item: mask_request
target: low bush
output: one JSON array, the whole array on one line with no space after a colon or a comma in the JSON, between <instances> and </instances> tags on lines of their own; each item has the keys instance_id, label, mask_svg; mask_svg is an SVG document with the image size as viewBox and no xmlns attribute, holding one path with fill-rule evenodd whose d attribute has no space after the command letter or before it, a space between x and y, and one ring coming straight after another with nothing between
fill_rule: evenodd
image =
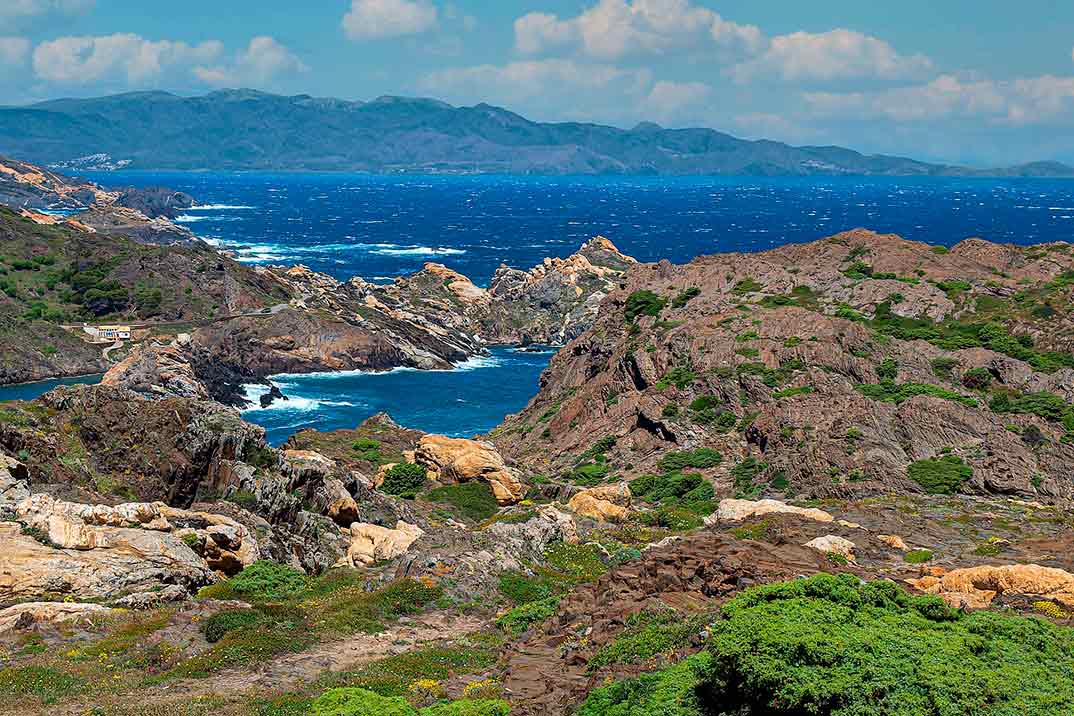
<instances>
[{"instance_id":1,"label":"low bush","mask_svg":"<svg viewBox=\"0 0 1074 716\"><path fill-rule=\"evenodd\" d=\"M685 646L702 630L708 620L703 616L685 617L677 612L669 610L660 612L644 611L627 617L624 631L613 641L601 648L588 662L588 666L593 669L612 664L630 664L644 662L661 655L668 655Z\"/></svg>"},{"instance_id":2,"label":"low bush","mask_svg":"<svg viewBox=\"0 0 1074 716\"><path fill-rule=\"evenodd\" d=\"M921 460L910 464L908 468L908 476L929 494L955 494L964 482L972 477L973 473L972 467L966 465L962 459L953 455L944 455L935 459Z\"/></svg>"},{"instance_id":3,"label":"low bush","mask_svg":"<svg viewBox=\"0 0 1074 716\"><path fill-rule=\"evenodd\" d=\"M226 610L215 613L200 623L200 629L209 643L215 643L219 641L228 633L237 629L248 627L260 621L261 615L258 611L249 609Z\"/></svg>"},{"instance_id":4,"label":"low bush","mask_svg":"<svg viewBox=\"0 0 1074 716\"><path fill-rule=\"evenodd\" d=\"M640 316L657 317L667 303L666 299L649 290L638 290L628 296L624 312L627 322L633 322Z\"/></svg>"},{"instance_id":5,"label":"low bush","mask_svg":"<svg viewBox=\"0 0 1074 716\"><path fill-rule=\"evenodd\" d=\"M225 588L236 596L248 601L258 602L282 600L304 590L307 585L306 576L300 571L282 564L266 560L260 560L248 566L224 583Z\"/></svg>"},{"instance_id":6,"label":"low bush","mask_svg":"<svg viewBox=\"0 0 1074 716\"><path fill-rule=\"evenodd\" d=\"M978 407L978 400L934 385L914 383L903 383L897 384L891 381L886 381L879 384L861 384L854 387L867 398L878 401L899 404L913 397L921 395L927 395L957 402L968 407Z\"/></svg>"},{"instance_id":7,"label":"low bush","mask_svg":"<svg viewBox=\"0 0 1074 716\"><path fill-rule=\"evenodd\" d=\"M390 468L385 474L384 479L379 489L386 494L405 497L411 497L425 485L427 474L424 467L411 463L398 463Z\"/></svg>"},{"instance_id":8,"label":"low bush","mask_svg":"<svg viewBox=\"0 0 1074 716\"><path fill-rule=\"evenodd\" d=\"M554 614L561 598L558 595L523 604L512 609L497 619L497 627L513 636L521 635L534 625L540 623L549 618Z\"/></svg>"},{"instance_id":9,"label":"low bush","mask_svg":"<svg viewBox=\"0 0 1074 716\"><path fill-rule=\"evenodd\" d=\"M669 452L662 456L657 465L664 471L671 472L688 468L703 469L714 467L720 464L723 459L722 453L710 448L699 448L692 451L677 451Z\"/></svg>"},{"instance_id":10,"label":"low bush","mask_svg":"<svg viewBox=\"0 0 1074 716\"><path fill-rule=\"evenodd\" d=\"M762 487L754 484L754 479L769 467L766 463L760 462L751 456L746 458L731 469L730 473L734 480L735 496L740 499L753 499L761 491Z\"/></svg>"},{"instance_id":11,"label":"low bush","mask_svg":"<svg viewBox=\"0 0 1074 716\"><path fill-rule=\"evenodd\" d=\"M430 501L450 505L457 514L472 522L481 522L495 515L499 511L499 506L488 484L482 480L476 480L465 483L445 486L430 490L425 496Z\"/></svg>"}]
</instances>

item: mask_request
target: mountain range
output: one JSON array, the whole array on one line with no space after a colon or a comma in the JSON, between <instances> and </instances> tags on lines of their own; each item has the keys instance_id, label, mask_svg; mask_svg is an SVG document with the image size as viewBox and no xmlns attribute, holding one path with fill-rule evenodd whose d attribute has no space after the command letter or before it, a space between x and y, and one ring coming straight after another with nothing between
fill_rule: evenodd
<instances>
[{"instance_id":1,"label":"mountain range","mask_svg":"<svg viewBox=\"0 0 1074 716\"><path fill-rule=\"evenodd\" d=\"M60 169L112 168L194 170L354 171L380 173L449 173L721 175L1053 176L1074 178L1074 168L1057 162L1033 162L1010 167L984 169L929 163L901 157L865 154L837 146L794 146L770 140L746 140L707 128L667 129L647 121L629 129L578 122L540 123L487 103L461 108L431 99L384 97L365 103L304 95L282 96L242 89L218 91L199 97L184 97L164 92L138 92L91 99L59 99L21 107L0 107L0 153Z\"/></svg>"}]
</instances>

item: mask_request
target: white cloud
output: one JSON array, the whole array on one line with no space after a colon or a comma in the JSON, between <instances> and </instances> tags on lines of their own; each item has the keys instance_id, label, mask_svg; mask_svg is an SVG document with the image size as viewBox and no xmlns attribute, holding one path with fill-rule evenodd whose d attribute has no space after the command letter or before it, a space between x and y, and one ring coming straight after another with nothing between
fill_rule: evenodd
<instances>
[{"instance_id":1,"label":"white cloud","mask_svg":"<svg viewBox=\"0 0 1074 716\"><path fill-rule=\"evenodd\" d=\"M0 5L0 21L16 21L28 18L32 18L54 12L70 14L85 11L94 6L96 0L1 0Z\"/></svg>"},{"instance_id":2,"label":"white cloud","mask_svg":"<svg viewBox=\"0 0 1074 716\"><path fill-rule=\"evenodd\" d=\"M640 106L646 117L663 122L670 121L683 115L684 112L702 107L707 103L712 94L712 88L707 84L695 82L656 81Z\"/></svg>"},{"instance_id":3,"label":"white cloud","mask_svg":"<svg viewBox=\"0 0 1074 716\"><path fill-rule=\"evenodd\" d=\"M921 54L901 55L887 42L861 33L844 29L836 29L823 33L798 32L773 38L767 50L759 57L731 68L728 73L738 82L745 82L760 76L773 76L787 81L868 78L889 80L918 77L932 68L932 60Z\"/></svg>"},{"instance_id":4,"label":"white cloud","mask_svg":"<svg viewBox=\"0 0 1074 716\"><path fill-rule=\"evenodd\" d=\"M0 37L0 65L21 65L25 60L29 52L30 47L30 43L28 39L23 37Z\"/></svg>"},{"instance_id":5,"label":"white cloud","mask_svg":"<svg viewBox=\"0 0 1074 716\"><path fill-rule=\"evenodd\" d=\"M228 65L200 66L194 69L195 76L205 83L217 86L251 86L264 85L280 74L307 72L309 68L293 52L270 36L260 36L252 39L246 49L238 53Z\"/></svg>"},{"instance_id":6,"label":"white cloud","mask_svg":"<svg viewBox=\"0 0 1074 716\"><path fill-rule=\"evenodd\" d=\"M929 83L874 92L839 93L817 92L802 95L815 117L857 120L884 119L900 122L926 122L957 118L977 118L993 124L1034 124L1069 119L1074 113L1074 77L1058 77L1049 75L1005 81L982 78L965 78L949 74L940 76Z\"/></svg>"},{"instance_id":7,"label":"white cloud","mask_svg":"<svg viewBox=\"0 0 1074 716\"><path fill-rule=\"evenodd\" d=\"M426 0L352 0L351 9L345 15L342 21L342 25L347 36L352 39L375 39L417 34L427 31L436 25L438 18L437 8Z\"/></svg>"},{"instance_id":8,"label":"white cloud","mask_svg":"<svg viewBox=\"0 0 1074 716\"><path fill-rule=\"evenodd\" d=\"M421 79L419 86L423 91L444 92L457 96L480 98L484 93L490 101L508 102L544 97L551 93L559 95L600 90L624 91L635 96L651 85L651 75L646 70L625 70L610 65L582 64L566 59L549 59L513 62L503 66L491 65L447 69L430 73Z\"/></svg>"},{"instance_id":9,"label":"white cloud","mask_svg":"<svg viewBox=\"0 0 1074 716\"><path fill-rule=\"evenodd\" d=\"M132 85L156 78L168 69L213 61L224 48L217 40L194 45L166 40L151 41L134 34L117 33L109 36L64 37L38 44L33 53L33 68L41 79L58 82L87 84L98 80L122 78Z\"/></svg>"},{"instance_id":10,"label":"white cloud","mask_svg":"<svg viewBox=\"0 0 1074 716\"><path fill-rule=\"evenodd\" d=\"M515 23L515 44L518 51L525 54L536 54L567 49L603 60L613 60L631 54L662 54L674 51L694 49L715 49L730 53L753 53L763 46L761 31L755 26L738 24L728 21L709 9L693 5L687 0L600 0L597 4L574 18L561 19L557 16L543 13L531 13L517 19Z\"/></svg>"}]
</instances>

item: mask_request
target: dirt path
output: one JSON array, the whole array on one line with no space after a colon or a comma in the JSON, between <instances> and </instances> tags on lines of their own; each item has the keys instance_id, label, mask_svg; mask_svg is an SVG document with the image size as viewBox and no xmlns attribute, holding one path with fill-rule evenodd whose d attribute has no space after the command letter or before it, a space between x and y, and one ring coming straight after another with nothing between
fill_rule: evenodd
<instances>
[{"instance_id":1,"label":"dirt path","mask_svg":"<svg viewBox=\"0 0 1074 716\"><path fill-rule=\"evenodd\" d=\"M408 623L397 623L386 631L375 635L359 634L343 640L316 645L307 651L285 655L270 662L258 665L253 670L235 669L222 672L205 679L189 679L170 683L143 691L139 696L150 703L164 702L178 696L185 700L214 695L235 695L252 692L285 691L312 681L326 673L350 670L383 658L413 650L425 643L455 639L480 629L484 622L474 617L437 613L418 618Z\"/></svg>"}]
</instances>

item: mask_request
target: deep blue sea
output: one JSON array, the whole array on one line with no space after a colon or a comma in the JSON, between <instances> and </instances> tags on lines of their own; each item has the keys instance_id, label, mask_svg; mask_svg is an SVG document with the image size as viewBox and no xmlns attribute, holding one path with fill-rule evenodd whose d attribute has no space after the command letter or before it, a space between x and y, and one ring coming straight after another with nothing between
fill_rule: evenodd
<instances>
[{"instance_id":1,"label":"deep blue sea","mask_svg":"<svg viewBox=\"0 0 1074 716\"><path fill-rule=\"evenodd\" d=\"M105 185L167 186L191 193L201 204L179 220L211 243L231 250L245 263L302 263L343 280L355 275L374 281L389 281L433 261L444 263L485 286L500 263L528 269L547 256L567 256L592 235L602 234L640 260L686 261L702 253L762 250L787 243L809 241L850 228L863 227L946 246L970 236L1022 244L1074 239L1074 181L1038 179L884 178L666 178L377 176L334 174L116 172L87 175ZM379 375L343 374L275 377L291 401L245 412L246 419L265 425L275 444L302 427L353 427L374 412L386 410L405 426L466 437L493 428L505 414L520 410L537 389L538 377L550 356L503 351L452 372L397 371Z\"/></svg>"}]
</instances>

